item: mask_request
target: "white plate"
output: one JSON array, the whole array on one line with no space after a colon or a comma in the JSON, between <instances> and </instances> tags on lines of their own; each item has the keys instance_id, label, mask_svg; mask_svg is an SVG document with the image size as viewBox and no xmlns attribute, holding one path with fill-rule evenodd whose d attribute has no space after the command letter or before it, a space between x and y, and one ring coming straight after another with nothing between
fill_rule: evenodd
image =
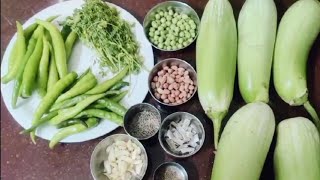
<instances>
[{"instance_id":1,"label":"white plate","mask_svg":"<svg viewBox=\"0 0 320 180\"><path fill-rule=\"evenodd\" d=\"M148 91L148 87L147 83L149 70L151 70L154 65L154 59L151 45L145 37L142 25L130 13L118 6L108 3L109 4L116 7L120 12L121 17L127 21L135 23L134 31L136 38L140 45L140 53L143 57L144 61L144 65L148 70L143 70L137 75L131 75L125 79L131 83L130 90L127 96L123 99L122 103L126 108L143 101ZM11 99L13 88L13 80L10 83L1 85L1 90L4 101L9 111L17 122L24 128L30 128L34 112L40 102L40 98L36 92L33 93L33 96L27 99L23 99L19 98L18 102L18 106L15 110L11 106ZM91 67L93 72L97 77L100 82L113 76L110 72L106 77L101 77L99 74L99 64L94 62L97 58L96 53L92 50L88 48L79 41L78 40L74 47L71 58L68 65L69 71L76 71L79 75L89 67ZM61 15L53 22L61 21L72 14L75 8L80 8L84 2L81 0L73 0L56 4L45 9L35 15L26 22L23 26L24 28L33 23L36 18L45 19L54 15ZM118 125L107 120L102 120L98 126L82 133L70 136L61 142L82 142L96 138L106 134L118 127ZM57 131L55 127L49 125L45 125L37 129L36 135L44 139L50 140ZM1 77L7 73L8 61L16 35L14 35L7 48L3 57L1 68Z\"/></svg>"}]
</instances>

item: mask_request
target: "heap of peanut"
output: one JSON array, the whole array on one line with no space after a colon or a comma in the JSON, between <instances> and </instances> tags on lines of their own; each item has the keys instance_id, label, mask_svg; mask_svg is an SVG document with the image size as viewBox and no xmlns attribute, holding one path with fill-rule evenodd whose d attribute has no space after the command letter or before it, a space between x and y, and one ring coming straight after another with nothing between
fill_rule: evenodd
<instances>
[{"instance_id":1,"label":"heap of peanut","mask_svg":"<svg viewBox=\"0 0 320 180\"><path fill-rule=\"evenodd\" d=\"M163 70L158 71L156 76L154 76L151 83L151 87L155 97L159 100L167 104L176 105L181 104L187 101L192 95L195 90L195 85L189 75L189 71L181 67L178 67L174 65L170 66L165 66L161 69Z\"/></svg>"}]
</instances>

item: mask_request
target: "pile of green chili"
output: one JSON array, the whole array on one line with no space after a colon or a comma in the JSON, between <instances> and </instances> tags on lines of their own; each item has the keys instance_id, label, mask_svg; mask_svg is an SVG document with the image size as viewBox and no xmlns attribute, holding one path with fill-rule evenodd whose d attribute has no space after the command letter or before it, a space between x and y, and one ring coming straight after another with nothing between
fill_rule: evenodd
<instances>
[{"instance_id":1,"label":"pile of green chili","mask_svg":"<svg viewBox=\"0 0 320 180\"><path fill-rule=\"evenodd\" d=\"M116 8L109 6L101 0L85 0L85 3L81 9L76 9L72 15L66 19L65 24L71 26L72 31L76 32L81 40L90 47L95 49L99 55L99 59L100 67L106 67L110 68L112 72L118 72L125 67L128 66L130 72L138 72L142 63L142 58L139 53L139 46L133 33L132 28L134 25L127 22L120 17Z\"/></svg>"},{"instance_id":2,"label":"pile of green chili","mask_svg":"<svg viewBox=\"0 0 320 180\"><path fill-rule=\"evenodd\" d=\"M119 101L127 94L128 90L120 90L129 85L129 83L121 80L128 74L128 68L124 68L123 70L112 78L98 84L96 77L92 73L90 69L84 72L81 76L77 78L77 73L73 72L68 73L65 77L61 78L46 94L43 98L35 111L31 127L22 131L21 133L30 133L31 139L35 144L35 130L46 123L53 125L60 130L50 139L49 147L52 148L62 140L71 135L83 132L98 125L102 119L107 119L121 126L123 123L123 117L126 113L127 109L121 105Z\"/></svg>"}]
</instances>

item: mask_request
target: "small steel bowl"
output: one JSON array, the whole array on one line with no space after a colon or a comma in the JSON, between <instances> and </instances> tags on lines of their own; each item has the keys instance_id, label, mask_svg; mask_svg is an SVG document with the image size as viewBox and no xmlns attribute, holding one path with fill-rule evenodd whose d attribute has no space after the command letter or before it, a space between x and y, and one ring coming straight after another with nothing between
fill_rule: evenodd
<instances>
[{"instance_id":1,"label":"small steel bowl","mask_svg":"<svg viewBox=\"0 0 320 180\"><path fill-rule=\"evenodd\" d=\"M132 136L139 140L145 140L150 138L154 136L159 131L161 122L161 116L159 111L155 107L150 104L146 103L140 103L130 107L126 113L124 117L124 128L125 132L131 136ZM131 129L130 128L130 123L134 123L136 122L132 121L136 115L143 111L148 111L154 114L154 116L156 116L158 125L157 123L158 128L155 132L145 137L137 137L133 134Z\"/></svg>"},{"instance_id":2,"label":"small steel bowl","mask_svg":"<svg viewBox=\"0 0 320 180\"><path fill-rule=\"evenodd\" d=\"M153 47L162 51L169 51L167 52L173 51L177 51L183 49L187 47L194 42L197 37L199 33L200 19L198 15L194 9L187 4L182 2L176 1L166 1L161 3L160 3L153 7L147 14L144 19L143 24L144 31L145 35L150 43L151 43ZM186 46L179 49L172 50L168 50L162 49L158 47L149 40L148 30L150 26L151 22L155 17L154 17L157 12L157 11L166 9L166 8L170 6L173 7L176 11L185 13L186 14L192 19L193 19L196 24L197 28L196 31L196 35L193 40L192 42L191 42Z\"/></svg>"},{"instance_id":3,"label":"small steel bowl","mask_svg":"<svg viewBox=\"0 0 320 180\"><path fill-rule=\"evenodd\" d=\"M91 156L90 165L91 173L94 179L95 180L109 180L108 177L103 174L104 170L104 160L106 160L107 156L106 151L107 147L112 144L115 140L121 140L126 141L130 140L134 143L140 148L141 148L141 152L143 157L143 166L141 172L138 177L134 177L130 179L139 180L141 180L144 176L147 169L148 163L148 159L146 151L143 145L135 138L125 134L116 134L107 137L97 144Z\"/></svg>"},{"instance_id":4,"label":"small steel bowl","mask_svg":"<svg viewBox=\"0 0 320 180\"><path fill-rule=\"evenodd\" d=\"M184 180L188 180L188 175L184 167L177 163L173 162L165 162L167 163L163 163L157 167L154 173L153 178L155 180L159 180L170 179L174 180L175 179Z\"/></svg>"},{"instance_id":5,"label":"small steel bowl","mask_svg":"<svg viewBox=\"0 0 320 180\"><path fill-rule=\"evenodd\" d=\"M163 148L165 152L174 157L178 158L182 158L189 157L195 154L200 150L203 145L205 138L205 131L203 126L200 120L195 116L189 113L185 112L176 112L172 114L171 114L165 118L162 122L159 132L158 137L161 147ZM195 124L198 129L200 142L199 146L196 147L195 151L191 152L192 153L183 154L174 152L167 143L164 136L169 127L170 123L173 121L177 122L178 121L183 118L187 118L191 119L191 122Z\"/></svg>"},{"instance_id":6,"label":"small steel bowl","mask_svg":"<svg viewBox=\"0 0 320 180\"><path fill-rule=\"evenodd\" d=\"M185 103L189 101L193 97L197 90L197 74L195 70L190 64L183 60L176 58L167 58L169 59L162 60L155 65L149 74L148 81L148 88L151 95L157 102L163 105L168 106L177 106ZM195 88L192 95L190 97L187 101L183 102L182 103L173 105L174 104L168 104L161 101L156 98L153 91L152 92L151 83L152 81L154 76L158 74L156 73L161 70L163 67L168 66L172 66L175 65L179 67L181 67L189 71L189 75L191 79L194 83Z\"/></svg>"}]
</instances>

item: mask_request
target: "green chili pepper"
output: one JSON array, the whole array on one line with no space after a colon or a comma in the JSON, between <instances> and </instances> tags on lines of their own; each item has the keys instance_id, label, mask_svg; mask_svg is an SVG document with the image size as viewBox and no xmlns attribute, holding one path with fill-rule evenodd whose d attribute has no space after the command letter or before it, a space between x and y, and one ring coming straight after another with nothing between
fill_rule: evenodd
<instances>
[{"instance_id":1,"label":"green chili pepper","mask_svg":"<svg viewBox=\"0 0 320 180\"><path fill-rule=\"evenodd\" d=\"M11 57L9 59L9 69L7 74L3 77L2 78L2 83L7 83L12 80L18 76L19 68L23 63L25 52L26 54L26 43L22 26L17 20L16 24L17 28L17 38L16 43L14 46L14 48L11 53Z\"/></svg>"},{"instance_id":2,"label":"green chili pepper","mask_svg":"<svg viewBox=\"0 0 320 180\"><path fill-rule=\"evenodd\" d=\"M124 91L119 94L115 96L110 98L110 100L114 101L115 102L119 102L127 95L128 91L127 89L126 91Z\"/></svg>"},{"instance_id":3,"label":"green chili pepper","mask_svg":"<svg viewBox=\"0 0 320 180\"><path fill-rule=\"evenodd\" d=\"M43 114L47 112L52 105L56 100L63 90L77 78L77 74L75 72L71 72L66 76L58 81L47 93L42 100L39 105L35 112L33 122L37 122L42 116Z\"/></svg>"},{"instance_id":4,"label":"green chili pepper","mask_svg":"<svg viewBox=\"0 0 320 180\"><path fill-rule=\"evenodd\" d=\"M44 31L42 27L39 28L41 29L37 32L40 34L36 34L37 38L41 41L38 41L36 47L33 52L28 61L26 65L23 73L23 77L21 87L22 88L21 95L23 97L30 97L32 93L33 88L35 85L36 76L38 71L39 65L41 59L43 48L43 39Z\"/></svg>"},{"instance_id":5,"label":"green chili pepper","mask_svg":"<svg viewBox=\"0 0 320 180\"><path fill-rule=\"evenodd\" d=\"M54 117L50 122L51 125L56 125L62 122L63 121L70 119L74 117L78 114L84 109L94 102L101 98L105 96L105 94L99 94L95 95L92 95L83 100L76 105L76 106L61 110L59 112L58 116Z\"/></svg>"},{"instance_id":6,"label":"green chili pepper","mask_svg":"<svg viewBox=\"0 0 320 180\"><path fill-rule=\"evenodd\" d=\"M71 31L71 33L70 33L65 41L66 53L67 60L69 60L70 57L72 52L72 47L73 49L74 44L78 37L76 32Z\"/></svg>"},{"instance_id":7,"label":"green chili pepper","mask_svg":"<svg viewBox=\"0 0 320 180\"><path fill-rule=\"evenodd\" d=\"M58 111L54 111L49 113L44 117L43 117L29 128L22 131L19 133L22 134L29 133L36 130L37 127L38 129L38 127L46 122L47 122L51 119L57 115L58 115Z\"/></svg>"},{"instance_id":8,"label":"green chili pepper","mask_svg":"<svg viewBox=\"0 0 320 180\"><path fill-rule=\"evenodd\" d=\"M95 87L86 93L87 94L96 94L105 92L109 89L119 81L123 79L126 75L129 69L129 67L127 67L122 70L122 71L112 78L108 80L107 80L104 82Z\"/></svg>"},{"instance_id":9,"label":"green chili pepper","mask_svg":"<svg viewBox=\"0 0 320 180\"><path fill-rule=\"evenodd\" d=\"M97 103L94 103L87 107L87 109L101 109L109 111L105 106L106 105L100 104L96 102Z\"/></svg>"},{"instance_id":10,"label":"green chili pepper","mask_svg":"<svg viewBox=\"0 0 320 180\"><path fill-rule=\"evenodd\" d=\"M14 75L13 71L11 75L10 74L10 73L14 67L15 66L20 65L19 60L21 54L18 52L23 50L23 48L21 48L21 45L22 41L19 42L19 30L17 26L17 37L16 41L15 41L9 57L9 64L8 73L1 79L2 83L7 83L15 78L16 77L9 77ZM24 41L23 41L25 44L25 52L27 48L27 44L25 42L29 41L30 38L36 29L37 29L38 25L39 24L36 23L32 24L25 29L23 31ZM52 16L47 19L49 22L53 20L59 16ZM18 21L20 27L22 28L22 26ZM24 58L24 53L22 55ZM21 37L21 33L20 31L20 35Z\"/></svg>"},{"instance_id":11,"label":"green chili pepper","mask_svg":"<svg viewBox=\"0 0 320 180\"><path fill-rule=\"evenodd\" d=\"M1 81L5 84L9 82L8 80L4 81L6 79L4 78L8 78L5 76L9 76L8 75L15 65L16 63L17 65L16 59L17 61L17 51L16 51L18 47L18 43L16 39L16 42L14 44L10 53L8 65L8 71L6 75L2 77Z\"/></svg>"},{"instance_id":12,"label":"green chili pepper","mask_svg":"<svg viewBox=\"0 0 320 180\"><path fill-rule=\"evenodd\" d=\"M56 133L50 141L49 146L52 150L53 149L55 145L61 141L63 139L64 139L69 136L75 134L82 132L90 128L92 128L98 125L99 121L97 118L89 118L89 119L85 121L85 122L87 126L81 123L72 125L61 129L61 130Z\"/></svg>"},{"instance_id":13,"label":"green chili pepper","mask_svg":"<svg viewBox=\"0 0 320 180\"><path fill-rule=\"evenodd\" d=\"M71 120L67 120L60 123L56 126L58 129L64 128L75 124L81 124L81 123L86 126L88 125L80 119L69 119Z\"/></svg>"},{"instance_id":14,"label":"green chili pepper","mask_svg":"<svg viewBox=\"0 0 320 180\"><path fill-rule=\"evenodd\" d=\"M52 111L68 108L75 105L76 104L90 96L91 95L84 94L82 95L81 95L74 97L70 99L65 100L61 102L56 103L51 107L50 111ZM117 95L121 93L121 91L109 91L104 94L107 96L113 95Z\"/></svg>"},{"instance_id":15,"label":"green chili pepper","mask_svg":"<svg viewBox=\"0 0 320 180\"><path fill-rule=\"evenodd\" d=\"M69 90L63 94L58 98L56 102L61 102L67 99L69 99L78 95L80 95L86 92L91 89L97 84L97 80L95 76L93 75L91 71L90 71Z\"/></svg>"},{"instance_id":16,"label":"green chili pepper","mask_svg":"<svg viewBox=\"0 0 320 180\"><path fill-rule=\"evenodd\" d=\"M52 53L53 53L53 49L51 43L52 45L52 39L50 35L49 31L45 30L45 35L51 47L50 50L52 49Z\"/></svg>"},{"instance_id":17,"label":"green chili pepper","mask_svg":"<svg viewBox=\"0 0 320 180\"><path fill-rule=\"evenodd\" d=\"M109 89L112 90L121 90L123 87L131 85L127 82L123 81L120 81L118 82L113 86Z\"/></svg>"},{"instance_id":18,"label":"green chili pepper","mask_svg":"<svg viewBox=\"0 0 320 180\"><path fill-rule=\"evenodd\" d=\"M106 95L106 97L111 97L119 94L122 92L119 90L110 90L105 93Z\"/></svg>"},{"instance_id":19,"label":"green chili pepper","mask_svg":"<svg viewBox=\"0 0 320 180\"><path fill-rule=\"evenodd\" d=\"M29 40L31 37L34 31L37 29L38 25L37 23L34 23L32 24L25 29L24 30L24 35L26 40Z\"/></svg>"},{"instance_id":20,"label":"green chili pepper","mask_svg":"<svg viewBox=\"0 0 320 180\"><path fill-rule=\"evenodd\" d=\"M77 79L76 81L67 88L66 88L64 92L67 92L68 91L76 84L91 70L90 68L87 68Z\"/></svg>"},{"instance_id":21,"label":"green chili pepper","mask_svg":"<svg viewBox=\"0 0 320 180\"><path fill-rule=\"evenodd\" d=\"M38 25L37 23L33 23L24 30L24 33L26 40L29 40L33 33L34 33L35 29L37 29ZM51 22L57 18L58 17L60 16L58 15L54 15L56 16L51 16L45 20L48 22Z\"/></svg>"},{"instance_id":22,"label":"green chili pepper","mask_svg":"<svg viewBox=\"0 0 320 180\"><path fill-rule=\"evenodd\" d=\"M34 118L32 122L32 124L37 124L40 119L43 115L43 114L47 112L65 88L71 84L77 77L77 75L75 72L71 72L66 76L58 81L47 93L43 98L39 105L38 106L34 114ZM35 143L35 134L33 130L30 135L34 143Z\"/></svg>"},{"instance_id":23,"label":"green chili pepper","mask_svg":"<svg viewBox=\"0 0 320 180\"><path fill-rule=\"evenodd\" d=\"M105 108L106 108L117 114L121 116L124 116L127 111L127 109L118 103L111 100L107 98L102 98L104 99L99 99L97 102L97 103L105 106Z\"/></svg>"},{"instance_id":24,"label":"green chili pepper","mask_svg":"<svg viewBox=\"0 0 320 180\"><path fill-rule=\"evenodd\" d=\"M85 99L91 95L87 95L83 94L85 95L80 95L64 101L57 103L57 102L51 107L50 111L52 111L68 108L75 105L81 101Z\"/></svg>"},{"instance_id":25,"label":"green chili pepper","mask_svg":"<svg viewBox=\"0 0 320 180\"><path fill-rule=\"evenodd\" d=\"M26 54L25 54L21 63L18 70L16 79L14 84L14 88L12 98L12 107L15 108L16 108L16 104L19 96L20 96L22 80L23 78L23 73L26 65L29 59L33 53L33 52L39 45L39 41L43 41L40 39L38 39L38 40L33 37L30 38L32 39L30 39Z\"/></svg>"},{"instance_id":26,"label":"green chili pepper","mask_svg":"<svg viewBox=\"0 0 320 180\"><path fill-rule=\"evenodd\" d=\"M56 65L55 58L55 57L52 46L49 43L50 55L51 53L49 68L49 73L47 85L47 93L50 89L54 88L53 87L59 79L59 77Z\"/></svg>"},{"instance_id":27,"label":"green chili pepper","mask_svg":"<svg viewBox=\"0 0 320 180\"><path fill-rule=\"evenodd\" d=\"M79 77L76 81L75 83L77 83L83 79L83 77L85 77L90 71L92 73L90 68L89 68L85 70Z\"/></svg>"},{"instance_id":28,"label":"green chili pepper","mask_svg":"<svg viewBox=\"0 0 320 180\"><path fill-rule=\"evenodd\" d=\"M42 97L46 94L47 88L48 77L49 71L48 72L49 62L50 52L49 43L46 38L46 36L43 36L43 48L42 55L39 66L38 75L38 88L40 96Z\"/></svg>"},{"instance_id":29,"label":"green chili pepper","mask_svg":"<svg viewBox=\"0 0 320 180\"><path fill-rule=\"evenodd\" d=\"M62 78L67 75L68 71L67 66L66 56L65 45L62 37L60 33L60 32L56 26L48 22L37 19L36 22L41 25L50 32L50 35L52 39L53 47L55 56L56 64L59 76L59 78Z\"/></svg>"},{"instance_id":30,"label":"green chili pepper","mask_svg":"<svg viewBox=\"0 0 320 180\"><path fill-rule=\"evenodd\" d=\"M95 117L103 119L107 119L121 126L123 125L123 117L122 117L115 113L106 111L105 110L97 109L88 109L83 111L73 118L91 117Z\"/></svg>"}]
</instances>

